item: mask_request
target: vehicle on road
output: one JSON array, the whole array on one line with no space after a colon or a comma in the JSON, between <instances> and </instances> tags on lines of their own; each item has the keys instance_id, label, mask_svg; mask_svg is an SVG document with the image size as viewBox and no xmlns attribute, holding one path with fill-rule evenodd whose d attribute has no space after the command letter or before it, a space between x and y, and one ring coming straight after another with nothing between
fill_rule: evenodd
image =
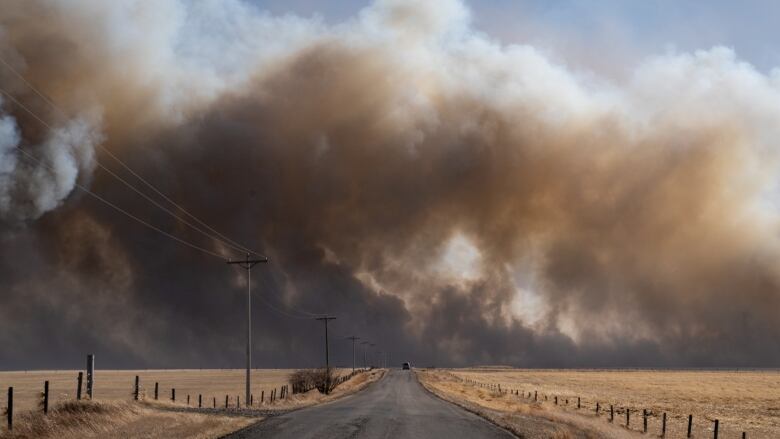
<instances>
[{"instance_id":1,"label":"vehicle on road","mask_svg":"<svg viewBox=\"0 0 780 439\"><path fill-rule=\"evenodd\" d=\"M402 366L402 370L410 370L410 363L406 362L404 362Z\"/></svg>"}]
</instances>

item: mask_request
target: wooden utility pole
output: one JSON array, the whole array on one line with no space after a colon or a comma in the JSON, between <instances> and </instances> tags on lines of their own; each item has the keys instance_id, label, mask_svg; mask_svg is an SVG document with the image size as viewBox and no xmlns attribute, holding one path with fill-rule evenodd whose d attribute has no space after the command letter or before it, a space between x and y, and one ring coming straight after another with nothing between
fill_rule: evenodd
<instances>
[{"instance_id":1,"label":"wooden utility pole","mask_svg":"<svg viewBox=\"0 0 780 439\"><path fill-rule=\"evenodd\" d=\"M329 356L328 333L328 321L337 319L336 317L330 316L316 317L315 320L324 321L325 325L325 349L326 369L326 373L325 394L328 394L330 389L330 379Z\"/></svg>"},{"instance_id":2,"label":"wooden utility pole","mask_svg":"<svg viewBox=\"0 0 780 439\"><path fill-rule=\"evenodd\" d=\"M348 339L352 341L352 352L353 356L352 367L352 371L354 374L355 370L355 341L359 339L359 337L354 336L346 337L346 339Z\"/></svg>"},{"instance_id":3,"label":"wooden utility pole","mask_svg":"<svg viewBox=\"0 0 780 439\"><path fill-rule=\"evenodd\" d=\"M250 398L251 388L251 378L250 374L251 368L251 286L251 270L257 263L267 263L268 259L264 257L257 259L250 259L250 255L247 253L245 260L239 261L228 260L226 264L234 265L238 265L242 268L246 269L247 273L247 329L246 362L245 398L245 401L248 407Z\"/></svg>"}]
</instances>

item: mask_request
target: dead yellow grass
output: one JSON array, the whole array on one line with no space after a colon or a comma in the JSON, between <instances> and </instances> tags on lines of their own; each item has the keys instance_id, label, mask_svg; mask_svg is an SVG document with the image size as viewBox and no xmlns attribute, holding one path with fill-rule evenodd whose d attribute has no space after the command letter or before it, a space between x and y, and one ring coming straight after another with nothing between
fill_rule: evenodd
<instances>
[{"instance_id":1,"label":"dead yellow grass","mask_svg":"<svg viewBox=\"0 0 780 439\"><path fill-rule=\"evenodd\" d=\"M0 433L0 439L45 438L69 439L94 438L127 438L131 437L160 438L185 437L192 438L217 438L257 421L261 418L240 416L231 416L215 413L199 413L168 408L145 403L124 402L71 401L56 405L46 417L41 412L27 412L15 417L14 430Z\"/></svg>"},{"instance_id":2,"label":"dead yellow grass","mask_svg":"<svg viewBox=\"0 0 780 439\"><path fill-rule=\"evenodd\" d=\"M311 405L327 402L344 397L361 390L370 384L380 379L386 371L382 369L374 369L374 370L359 374L339 385L328 395L321 394L318 390L313 389L305 393L292 395L285 399L277 402L271 406L263 407L265 409L278 409L282 410L298 408Z\"/></svg>"},{"instance_id":3,"label":"dead yellow grass","mask_svg":"<svg viewBox=\"0 0 780 439\"><path fill-rule=\"evenodd\" d=\"M171 387L176 389L177 402L185 404L188 393L191 398L191 405L197 405L197 395L202 393L204 406L211 408L215 397L218 407L224 407L225 395L229 396L231 406L235 404L237 395L243 399L245 370L97 370L94 398L100 401L129 401L132 397L134 378L137 374L140 378L141 388L147 399L153 399L154 383L158 381L160 386L159 397L161 401L171 399ZM0 372L0 406L5 407L5 390L10 386L14 387L15 410L19 413L37 408L44 381L50 380L50 404L75 400L78 371L31 371L29 372ZM252 387L257 403L263 390L268 399L271 389L278 389L287 383L287 379L292 370L288 369L257 369L252 371ZM340 369L340 374L345 374L352 370Z\"/></svg>"},{"instance_id":4,"label":"dead yellow grass","mask_svg":"<svg viewBox=\"0 0 780 439\"><path fill-rule=\"evenodd\" d=\"M382 377L384 371L376 370L358 375L340 385L329 395L322 395L316 390L279 399L272 404L268 401L270 390L284 385L291 370L254 371L253 380L256 389L261 386L266 388L266 402L260 406L258 397L252 410L235 410L235 396L243 392L243 375L232 371L165 370L161 371L104 371L96 377L96 401L75 401L66 393L60 396L60 401L51 403L52 408L46 417L36 408L40 390L31 387L50 379L50 392L66 381L65 377L77 375L72 372L8 372L2 373L15 387L14 431L0 433L0 438L119 438L134 437L157 438L181 437L204 438L219 437L262 419L261 415L268 410L287 410L327 402L354 393ZM132 385L135 375L147 380L147 398L140 402L132 402ZM217 411L198 411L196 389L203 389L203 407L213 407L213 398L217 397ZM154 381L161 382L160 401L152 400ZM172 386L177 389L177 402L171 402L169 390ZM16 395L24 395L23 403L26 410L21 410ZM224 411L225 395L228 391L230 408ZM191 397L191 404L186 406L187 392ZM337 374L347 374L350 370L342 369ZM125 385L129 378L131 385Z\"/></svg>"},{"instance_id":5,"label":"dead yellow grass","mask_svg":"<svg viewBox=\"0 0 780 439\"><path fill-rule=\"evenodd\" d=\"M441 398L455 403L486 418L524 438L588 439L593 438L620 439L639 437L638 433L626 430L615 425L606 424L584 417L577 417L558 412L543 404L520 400L513 396L466 383L450 372L439 370L417 370L418 377L423 385Z\"/></svg>"},{"instance_id":6,"label":"dead yellow grass","mask_svg":"<svg viewBox=\"0 0 780 439\"><path fill-rule=\"evenodd\" d=\"M688 413L694 415L694 437L712 437L713 419L720 419L720 437L740 437L742 430L747 431L750 438L780 438L780 371L654 371L632 370L524 370L501 368L451 369L455 376L491 384L500 384L502 388L529 392L538 391L541 404L545 409L573 416L595 418L594 408L596 401L600 402L603 410L598 420L605 424L609 403L616 406L616 423L625 423L624 407L633 408L631 424L634 430L642 429L641 409L650 409L649 432L660 432L661 413L668 413L667 438L685 437ZM576 410L576 399L582 397L582 410ZM553 398L559 396L559 407L554 405ZM520 398L508 397L520 402ZM549 398L545 403L543 395Z\"/></svg>"}]
</instances>

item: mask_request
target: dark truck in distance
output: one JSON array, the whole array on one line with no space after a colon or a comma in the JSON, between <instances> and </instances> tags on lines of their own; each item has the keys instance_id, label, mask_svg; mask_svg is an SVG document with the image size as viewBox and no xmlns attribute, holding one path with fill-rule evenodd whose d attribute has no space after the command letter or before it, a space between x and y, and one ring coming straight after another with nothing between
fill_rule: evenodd
<instances>
[{"instance_id":1,"label":"dark truck in distance","mask_svg":"<svg viewBox=\"0 0 780 439\"><path fill-rule=\"evenodd\" d=\"M410 370L410 363L406 362L404 362L402 366L402 370Z\"/></svg>"}]
</instances>

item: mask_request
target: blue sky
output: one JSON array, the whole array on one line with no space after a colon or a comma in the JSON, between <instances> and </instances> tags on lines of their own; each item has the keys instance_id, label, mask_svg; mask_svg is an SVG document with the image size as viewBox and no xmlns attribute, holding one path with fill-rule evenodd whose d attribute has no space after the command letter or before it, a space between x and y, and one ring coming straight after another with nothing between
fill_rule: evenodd
<instances>
[{"instance_id":1,"label":"blue sky","mask_svg":"<svg viewBox=\"0 0 780 439\"><path fill-rule=\"evenodd\" d=\"M548 50L568 63L598 70L615 71L628 67L647 56L672 50L687 51L706 49L719 45L733 48L740 58L767 72L780 64L780 48L776 47L780 37L777 22L780 17L780 2L767 0L741 2L724 0L703 1L647 0L481 0L466 0L472 12L476 28L506 43L530 43ZM249 0L274 14L293 13L305 16L319 15L329 22L337 22L352 16L370 2L366 0Z\"/></svg>"}]
</instances>

